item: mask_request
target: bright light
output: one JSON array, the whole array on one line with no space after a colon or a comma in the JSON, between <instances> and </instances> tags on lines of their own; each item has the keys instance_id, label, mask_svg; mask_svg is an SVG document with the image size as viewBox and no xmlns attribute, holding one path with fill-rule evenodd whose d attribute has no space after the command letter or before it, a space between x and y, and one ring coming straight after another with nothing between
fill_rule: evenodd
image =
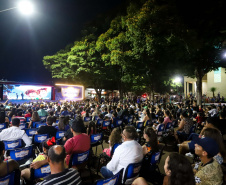
<instances>
[{"instance_id":1,"label":"bright light","mask_svg":"<svg viewBox=\"0 0 226 185\"><path fill-rule=\"evenodd\" d=\"M34 12L34 8L32 3L29 1L20 1L18 5L18 8L21 13L25 15L29 15L33 13Z\"/></svg>"},{"instance_id":2,"label":"bright light","mask_svg":"<svg viewBox=\"0 0 226 185\"><path fill-rule=\"evenodd\" d=\"M175 83L180 83L182 81L181 77L177 77L172 81Z\"/></svg>"},{"instance_id":3,"label":"bright light","mask_svg":"<svg viewBox=\"0 0 226 185\"><path fill-rule=\"evenodd\" d=\"M226 57L226 51L223 56L225 59Z\"/></svg>"}]
</instances>

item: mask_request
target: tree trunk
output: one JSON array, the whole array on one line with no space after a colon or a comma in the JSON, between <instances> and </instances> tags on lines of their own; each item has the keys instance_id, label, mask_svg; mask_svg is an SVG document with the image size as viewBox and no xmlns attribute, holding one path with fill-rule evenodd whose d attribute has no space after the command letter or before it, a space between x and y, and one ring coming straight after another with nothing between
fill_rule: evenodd
<instances>
[{"instance_id":1,"label":"tree trunk","mask_svg":"<svg viewBox=\"0 0 226 185\"><path fill-rule=\"evenodd\" d=\"M196 76L197 80L196 84L197 88L197 96L196 94L197 98L197 105L202 105L202 81L203 75L204 77L203 71L201 68L200 70L196 70Z\"/></svg>"}]
</instances>

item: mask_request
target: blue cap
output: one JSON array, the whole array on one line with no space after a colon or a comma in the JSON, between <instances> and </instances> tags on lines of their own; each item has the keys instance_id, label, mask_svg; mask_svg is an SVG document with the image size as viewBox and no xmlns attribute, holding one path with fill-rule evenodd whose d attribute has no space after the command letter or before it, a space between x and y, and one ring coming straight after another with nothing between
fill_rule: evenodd
<instances>
[{"instance_id":1,"label":"blue cap","mask_svg":"<svg viewBox=\"0 0 226 185\"><path fill-rule=\"evenodd\" d=\"M213 156L217 155L219 152L219 147L216 141L213 139L209 137L203 137L201 138L197 138L195 142L203 148L203 150L207 152L209 154L207 155Z\"/></svg>"}]
</instances>

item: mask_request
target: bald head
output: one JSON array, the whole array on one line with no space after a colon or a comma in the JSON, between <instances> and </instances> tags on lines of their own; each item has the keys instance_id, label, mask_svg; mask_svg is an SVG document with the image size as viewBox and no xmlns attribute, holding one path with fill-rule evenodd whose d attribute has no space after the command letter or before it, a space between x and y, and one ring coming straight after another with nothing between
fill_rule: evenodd
<instances>
[{"instance_id":1,"label":"bald head","mask_svg":"<svg viewBox=\"0 0 226 185\"><path fill-rule=\"evenodd\" d=\"M48 152L48 156L51 162L54 163L64 163L64 160L66 156L65 148L61 145L56 145L52 147L51 147L49 151Z\"/></svg>"}]
</instances>

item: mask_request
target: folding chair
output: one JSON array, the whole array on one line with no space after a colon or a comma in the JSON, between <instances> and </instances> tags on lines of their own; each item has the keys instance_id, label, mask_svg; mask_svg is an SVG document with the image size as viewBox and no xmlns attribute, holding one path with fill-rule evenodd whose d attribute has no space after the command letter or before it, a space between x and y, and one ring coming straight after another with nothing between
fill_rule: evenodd
<instances>
[{"instance_id":1,"label":"folding chair","mask_svg":"<svg viewBox=\"0 0 226 185\"><path fill-rule=\"evenodd\" d=\"M46 126L48 124L44 123L36 123L35 126L35 128L40 128L42 126Z\"/></svg>"},{"instance_id":2,"label":"folding chair","mask_svg":"<svg viewBox=\"0 0 226 185\"><path fill-rule=\"evenodd\" d=\"M15 171L12 172L3 177L0 177L0 184L3 185L13 185L17 184L18 185L20 184L20 179L18 179L18 182L15 182L14 177L15 179Z\"/></svg>"},{"instance_id":3,"label":"folding chair","mask_svg":"<svg viewBox=\"0 0 226 185\"><path fill-rule=\"evenodd\" d=\"M23 130L27 128L28 128L28 124L26 123L21 123L19 126L20 129Z\"/></svg>"},{"instance_id":4,"label":"folding chair","mask_svg":"<svg viewBox=\"0 0 226 185\"><path fill-rule=\"evenodd\" d=\"M97 180L94 185L121 185L122 183L122 178L123 170L122 168L119 172L110 178L106 179Z\"/></svg>"},{"instance_id":5,"label":"folding chair","mask_svg":"<svg viewBox=\"0 0 226 185\"><path fill-rule=\"evenodd\" d=\"M57 131L56 134L56 144L61 144L62 141L61 141L65 134L65 131Z\"/></svg>"},{"instance_id":6,"label":"folding chair","mask_svg":"<svg viewBox=\"0 0 226 185\"><path fill-rule=\"evenodd\" d=\"M43 122L32 122L32 126L31 124L32 128L36 128L36 124L39 124Z\"/></svg>"},{"instance_id":7,"label":"folding chair","mask_svg":"<svg viewBox=\"0 0 226 185\"><path fill-rule=\"evenodd\" d=\"M46 165L45 165L37 169L35 169L31 168L31 175L30 179L33 181L37 179L43 178L51 174L51 172L49 164L48 164Z\"/></svg>"},{"instance_id":8,"label":"folding chair","mask_svg":"<svg viewBox=\"0 0 226 185\"><path fill-rule=\"evenodd\" d=\"M102 145L102 150L103 148L103 134L101 133L97 133L99 134L93 134L90 136L91 140L91 147L96 147L96 151L95 156L97 153L97 149L98 145Z\"/></svg>"},{"instance_id":9,"label":"folding chair","mask_svg":"<svg viewBox=\"0 0 226 185\"><path fill-rule=\"evenodd\" d=\"M101 119L97 119L96 125L99 127L101 127L103 123L103 120Z\"/></svg>"},{"instance_id":10,"label":"folding chair","mask_svg":"<svg viewBox=\"0 0 226 185\"><path fill-rule=\"evenodd\" d=\"M111 150L111 154L110 156L112 159L112 157L114 153L116 148L122 144L123 143L115 143L112 148Z\"/></svg>"},{"instance_id":11,"label":"folding chair","mask_svg":"<svg viewBox=\"0 0 226 185\"><path fill-rule=\"evenodd\" d=\"M158 128L157 133L156 132L159 142L162 138L163 140L163 136L165 129L165 125L164 124L160 124Z\"/></svg>"},{"instance_id":12,"label":"folding chair","mask_svg":"<svg viewBox=\"0 0 226 185\"><path fill-rule=\"evenodd\" d=\"M123 121L121 120L116 120L116 127L118 127L122 126Z\"/></svg>"},{"instance_id":13,"label":"folding chair","mask_svg":"<svg viewBox=\"0 0 226 185\"><path fill-rule=\"evenodd\" d=\"M29 137L33 137L33 135L35 135L38 129L36 128L32 128L28 129L25 129L25 131L28 136Z\"/></svg>"},{"instance_id":14,"label":"folding chair","mask_svg":"<svg viewBox=\"0 0 226 185\"><path fill-rule=\"evenodd\" d=\"M41 122L46 122L47 117L45 116L40 116Z\"/></svg>"},{"instance_id":15,"label":"folding chair","mask_svg":"<svg viewBox=\"0 0 226 185\"><path fill-rule=\"evenodd\" d=\"M140 168L141 170L141 165L142 163L140 162L138 163L133 163L128 165L125 171L123 179L123 184L132 184L132 183L135 179L136 178L139 176Z\"/></svg>"},{"instance_id":16,"label":"folding chair","mask_svg":"<svg viewBox=\"0 0 226 185\"><path fill-rule=\"evenodd\" d=\"M128 122L127 120L128 124L132 124L133 122L133 115L129 115L128 118Z\"/></svg>"},{"instance_id":17,"label":"folding chair","mask_svg":"<svg viewBox=\"0 0 226 185\"><path fill-rule=\"evenodd\" d=\"M7 128L7 123L0 123L0 133L3 129Z\"/></svg>"},{"instance_id":18,"label":"folding chair","mask_svg":"<svg viewBox=\"0 0 226 185\"><path fill-rule=\"evenodd\" d=\"M33 135L33 143L35 144L39 144L43 142L44 141L49 138L49 135L47 134L37 134Z\"/></svg>"},{"instance_id":19,"label":"folding chair","mask_svg":"<svg viewBox=\"0 0 226 185\"><path fill-rule=\"evenodd\" d=\"M23 145L22 139L17 139L19 140L9 141L3 141L5 146L5 150L7 151L8 150L16 149L17 148L21 148Z\"/></svg>"},{"instance_id":20,"label":"folding chair","mask_svg":"<svg viewBox=\"0 0 226 185\"><path fill-rule=\"evenodd\" d=\"M30 146L22 148L19 148L8 150L7 153L11 158L12 159L16 160L20 165L20 167L23 167L29 165L32 161L34 157L34 154L33 147L31 144Z\"/></svg>"},{"instance_id":21,"label":"folding chair","mask_svg":"<svg viewBox=\"0 0 226 185\"><path fill-rule=\"evenodd\" d=\"M30 122L31 118L32 117L26 117L26 122Z\"/></svg>"},{"instance_id":22,"label":"folding chair","mask_svg":"<svg viewBox=\"0 0 226 185\"><path fill-rule=\"evenodd\" d=\"M76 153L71 155L69 163L69 168L73 168L71 167L76 166L76 168L80 174L80 178L81 177L81 173L83 169L84 170L86 165L88 164L89 155L90 151L88 149L88 151L81 153ZM89 168L90 176L92 177L91 169L89 166L88 170Z\"/></svg>"}]
</instances>

